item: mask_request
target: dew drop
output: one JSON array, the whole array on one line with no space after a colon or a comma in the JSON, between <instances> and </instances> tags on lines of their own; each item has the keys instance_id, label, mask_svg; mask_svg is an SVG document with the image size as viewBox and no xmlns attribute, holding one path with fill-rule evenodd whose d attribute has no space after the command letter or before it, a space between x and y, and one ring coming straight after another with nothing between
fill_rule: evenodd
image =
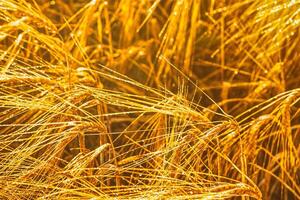
<instances>
[{"instance_id":1,"label":"dew drop","mask_svg":"<svg viewBox=\"0 0 300 200\"><path fill-rule=\"evenodd\" d=\"M95 5L97 2L97 0L91 0L90 4L93 5Z\"/></svg>"},{"instance_id":2,"label":"dew drop","mask_svg":"<svg viewBox=\"0 0 300 200\"><path fill-rule=\"evenodd\" d=\"M76 122L74 121L69 121L68 124L68 126L72 126L76 125Z\"/></svg>"}]
</instances>

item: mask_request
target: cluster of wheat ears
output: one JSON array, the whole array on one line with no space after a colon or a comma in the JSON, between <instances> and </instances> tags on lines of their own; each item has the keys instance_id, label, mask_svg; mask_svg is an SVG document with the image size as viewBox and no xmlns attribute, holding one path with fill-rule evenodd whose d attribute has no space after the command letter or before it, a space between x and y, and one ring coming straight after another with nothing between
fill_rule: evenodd
<instances>
[{"instance_id":1,"label":"cluster of wheat ears","mask_svg":"<svg viewBox=\"0 0 300 200\"><path fill-rule=\"evenodd\" d=\"M188 199L259 199L300 199L300 0L91 0L0 0L0 199L16 200L21 199Z\"/></svg>"}]
</instances>

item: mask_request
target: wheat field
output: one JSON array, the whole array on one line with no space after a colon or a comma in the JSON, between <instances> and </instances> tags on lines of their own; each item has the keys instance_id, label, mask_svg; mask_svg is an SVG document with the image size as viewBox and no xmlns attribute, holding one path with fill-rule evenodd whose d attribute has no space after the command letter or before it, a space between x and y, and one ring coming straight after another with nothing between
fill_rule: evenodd
<instances>
[{"instance_id":1,"label":"wheat field","mask_svg":"<svg viewBox=\"0 0 300 200\"><path fill-rule=\"evenodd\" d=\"M81 0L0 0L0 200L54 199L103 200L118 199L197 199L204 200L227 199L256 200L300 199L300 0Z\"/></svg>"}]
</instances>

